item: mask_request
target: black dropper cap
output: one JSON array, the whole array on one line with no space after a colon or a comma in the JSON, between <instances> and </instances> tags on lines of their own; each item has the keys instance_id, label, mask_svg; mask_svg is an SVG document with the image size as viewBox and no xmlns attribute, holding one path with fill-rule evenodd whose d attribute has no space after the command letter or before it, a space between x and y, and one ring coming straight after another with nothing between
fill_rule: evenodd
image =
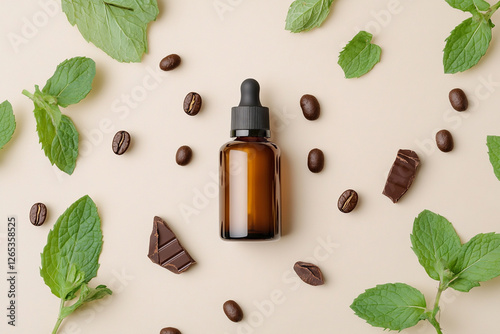
<instances>
[{"instance_id":1,"label":"black dropper cap","mask_svg":"<svg viewBox=\"0 0 500 334\"><path fill-rule=\"evenodd\" d=\"M270 138L269 108L262 106L259 99L260 87L259 83L253 79L246 79L241 85L241 98L239 106L231 108L231 126L230 137L263 137Z\"/></svg>"}]
</instances>

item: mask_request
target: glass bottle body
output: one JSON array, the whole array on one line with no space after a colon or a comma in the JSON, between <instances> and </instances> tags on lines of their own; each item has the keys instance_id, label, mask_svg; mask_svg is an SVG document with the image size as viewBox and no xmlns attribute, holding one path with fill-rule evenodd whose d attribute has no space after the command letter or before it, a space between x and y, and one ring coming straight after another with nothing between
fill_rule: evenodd
<instances>
[{"instance_id":1,"label":"glass bottle body","mask_svg":"<svg viewBox=\"0 0 500 334\"><path fill-rule=\"evenodd\" d=\"M220 228L221 238L229 240L271 240L279 239L281 232L281 205L280 182L280 150L275 144L261 137L238 137L234 140L224 145L220 150L219 164L220 182L219 200L220 210Z\"/></svg>"}]
</instances>

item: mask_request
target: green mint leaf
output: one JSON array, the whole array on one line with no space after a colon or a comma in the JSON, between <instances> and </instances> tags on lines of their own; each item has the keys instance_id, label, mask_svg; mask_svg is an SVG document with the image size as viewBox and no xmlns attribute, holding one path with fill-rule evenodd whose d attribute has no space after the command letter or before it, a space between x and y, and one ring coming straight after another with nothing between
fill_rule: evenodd
<instances>
[{"instance_id":1,"label":"green mint leaf","mask_svg":"<svg viewBox=\"0 0 500 334\"><path fill-rule=\"evenodd\" d=\"M67 115L62 115L61 120L56 130L56 133L51 146L51 155L50 160L61 170L70 175L72 174L75 168L78 155L78 147L79 135L71 119Z\"/></svg>"},{"instance_id":2,"label":"green mint leaf","mask_svg":"<svg viewBox=\"0 0 500 334\"><path fill-rule=\"evenodd\" d=\"M85 303L104 298L105 296L112 295L112 291L104 285L100 285L95 288L89 288L88 292L86 294L84 301Z\"/></svg>"},{"instance_id":3,"label":"green mint leaf","mask_svg":"<svg viewBox=\"0 0 500 334\"><path fill-rule=\"evenodd\" d=\"M45 109L41 107L35 102L34 116L36 120L37 126L37 132L39 137L39 141L42 145L42 149L53 165L52 158L51 147L52 149L52 143L56 133L56 128L59 123L61 115L59 108L56 106L51 106L52 112L50 113ZM58 118L56 119L52 117L53 114L57 114Z\"/></svg>"},{"instance_id":4,"label":"green mint leaf","mask_svg":"<svg viewBox=\"0 0 500 334\"><path fill-rule=\"evenodd\" d=\"M39 140L46 155L52 164L57 166L60 170L65 172L71 176L75 168L78 154L78 143L79 135L73 123L69 117L62 115L57 105L44 104L42 108L36 101L34 113L37 124L37 131L39 136ZM34 96L37 97L37 92Z\"/></svg>"},{"instance_id":5,"label":"green mint leaf","mask_svg":"<svg viewBox=\"0 0 500 334\"><path fill-rule=\"evenodd\" d=\"M489 150L488 155L489 153L489 158L494 170L496 176L500 181L500 136L487 136L487 145Z\"/></svg>"},{"instance_id":6,"label":"green mint leaf","mask_svg":"<svg viewBox=\"0 0 500 334\"><path fill-rule=\"evenodd\" d=\"M467 292L471 290L471 289L480 285L478 282L470 281L466 279L459 278L455 278L449 286L458 291L465 292Z\"/></svg>"},{"instance_id":7,"label":"green mint leaf","mask_svg":"<svg viewBox=\"0 0 500 334\"><path fill-rule=\"evenodd\" d=\"M77 302L70 306L62 308L60 314L60 318L63 319L67 317L77 309L86 303L96 300L101 299L109 295L112 295L112 291L105 286L104 285L100 285L95 288L89 288L87 284L83 283L81 286L79 298Z\"/></svg>"},{"instance_id":8,"label":"green mint leaf","mask_svg":"<svg viewBox=\"0 0 500 334\"><path fill-rule=\"evenodd\" d=\"M373 326L393 330L402 330L416 325L419 321L424 319L424 314L426 310L426 303L424 295L418 290L406 284L400 283L379 285L374 288L367 290L356 298L350 306L357 316L365 320Z\"/></svg>"},{"instance_id":9,"label":"green mint leaf","mask_svg":"<svg viewBox=\"0 0 500 334\"><path fill-rule=\"evenodd\" d=\"M481 11L485 11L489 9L491 7L489 3L484 0L473 0L474 5L477 9Z\"/></svg>"},{"instance_id":10,"label":"green mint leaf","mask_svg":"<svg viewBox=\"0 0 500 334\"><path fill-rule=\"evenodd\" d=\"M333 0L295 0L290 7L287 16L285 29L294 33L298 33L303 31L307 31L320 26L328 16Z\"/></svg>"},{"instance_id":11,"label":"green mint leaf","mask_svg":"<svg viewBox=\"0 0 500 334\"><path fill-rule=\"evenodd\" d=\"M427 210L425 210L415 219L411 236L412 248L417 256L420 263L423 266L430 277L435 280L442 281L445 279L445 269L451 269L455 262L461 247L460 239L452 225L446 218Z\"/></svg>"},{"instance_id":12,"label":"green mint leaf","mask_svg":"<svg viewBox=\"0 0 500 334\"><path fill-rule=\"evenodd\" d=\"M451 7L467 12L475 13L478 10L485 11L489 9L490 8L490 4L484 0L446 0Z\"/></svg>"},{"instance_id":13,"label":"green mint leaf","mask_svg":"<svg viewBox=\"0 0 500 334\"><path fill-rule=\"evenodd\" d=\"M99 266L98 261L102 248L102 235L100 219L95 204L89 196L84 196L71 205L58 219L48 236L47 243L41 255L41 265L40 273L45 283L51 290L53 294L64 300L74 297L75 291L84 283L88 283L97 273Z\"/></svg>"},{"instance_id":14,"label":"green mint leaf","mask_svg":"<svg viewBox=\"0 0 500 334\"><path fill-rule=\"evenodd\" d=\"M460 10L469 12L475 9L474 1L472 0L446 0L447 3L452 7Z\"/></svg>"},{"instance_id":15,"label":"green mint leaf","mask_svg":"<svg viewBox=\"0 0 500 334\"><path fill-rule=\"evenodd\" d=\"M14 115L12 105L7 100L0 104L0 149L4 147L11 139L15 130L16 126L15 116Z\"/></svg>"},{"instance_id":16,"label":"green mint leaf","mask_svg":"<svg viewBox=\"0 0 500 334\"><path fill-rule=\"evenodd\" d=\"M373 35L365 31L360 31L344 48L340 53L338 63L344 71L346 78L357 78L367 73L380 61L381 53L381 48L377 45L370 43Z\"/></svg>"},{"instance_id":17,"label":"green mint leaf","mask_svg":"<svg viewBox=\"0 0 500 334\"><path fill-rule=\"evenodd\" d=\"M490 21L485 19L483 15L479 14L464 21L454 29L446 40L446 44L444 50L443 61L445 73L453 73L462 72L477 64L487 50L492 36L492 26Z\"/></svg>"},{"instance_id":18,"label":"green mint leaf","mask_svg":"<svg viewBox=\"0 0 500 334\"><path fill-rule=\"evenodd\" d=\"M81 285L84 284L85 276L85 274L81 271L77 269L76 264L74 264L74 263L70 265L69 270L66 277L67 282L70 282L73 289L66 297L65 300L71 300L75 298L76 297L76 293Z\"/></svg>"},{"instance_id":19,"label":"green mint leaf","mask_svg":"<svg viewBox=\"0 0 500 334\"><path fill-rule=\"evenodd\" d=\"M83 57L75 57L65 61L58 65L54 74L47 82L45 86L42 90L43 93L54 97L57 99L57 104L63 107L77 103L87 96L91 89L92 82L96 73L96 69L95 62L91 59Z\"/></svg>"},{"instance_id":20,"label":"green mint leaf","mask_svg":"<svg viewBox=\"0 0 500 334\"><path fill-rule=\"evenodd\" d=\"M147 39L146 32L148 23L155 20L159 12L157 0L62 0L62 9L66 14L71 25L76 25L84 38L101 49L113 58L121 62L140 62L143 54L147 51Z\"/></svg>"},{"instance_id":21,"label":"green mint leaf","mask_svg":"<svg viewBox=\"0 0 500 334\"><path fill-rule=\"evenodd\" d=\"M453 269L453 271L456 275L457 279L450 282L449 286L459 291L467 292L481 282L487 281L500 275L500 234L490 233L485 234L479 234L472 238L470 241L463 245Z\"/></svg>"}]
</instances>

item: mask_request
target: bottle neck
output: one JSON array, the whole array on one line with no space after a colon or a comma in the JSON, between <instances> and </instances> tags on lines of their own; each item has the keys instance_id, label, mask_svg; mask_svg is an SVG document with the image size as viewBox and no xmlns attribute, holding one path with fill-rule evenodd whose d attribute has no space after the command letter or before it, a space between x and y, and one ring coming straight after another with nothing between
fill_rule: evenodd
<instances>
[{"instance_id":1,"label":"bottle neck","mask_svg":"<svg viewBox=\"0 0 500 334\"><path fill-rule=\"evenodd\" d=\"M230 133L230 137L261 137L270 138L271 133L269 127L265 128L257 128L253 127L249 129L247 128L238 128L234 126L233 127L234 123L232 126ZM234 116L233 118L232 116L232 122L235 120Z\"/></svg>"},{"instance_id":2,"label":"bottle neck","mask_svg":"<svg viewBox=\"0 0 500 334\"><path fill-rule=\"evenodd\" d=\"M234 139L235 141L252 142L266 142L268 141L267 138L263 137L251 136L239 136Z\"/></svg>"}]
</instances>

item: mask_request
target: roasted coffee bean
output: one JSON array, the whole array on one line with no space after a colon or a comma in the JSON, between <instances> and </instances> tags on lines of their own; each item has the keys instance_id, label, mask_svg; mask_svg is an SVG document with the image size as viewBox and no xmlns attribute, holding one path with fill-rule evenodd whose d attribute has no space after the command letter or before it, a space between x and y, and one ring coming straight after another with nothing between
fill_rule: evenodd
<instances>
[{"instance_id":1,"label":"roasted coffee bean","mask_svg":"<svg viewBox=\"0 0 500 334\"><path fill-rule=\"evenodd\" d=\"M160 334L181 334L181 332L176 328L170 327L165 328L161 329Z\"/></svg>"},{"instance_id":2,"label":"roasted coffee bean","mask_svg":"<svg viewBox=\"0 0 500 334\"><path fill-rule=\"evenodd\" d=\"M192 155L192 149L188 146L185 145L180 147L177 151L176 156L176 163L181 166L185 166L186 165L191 161Z\"/></svg>"},{"instance_id":3,"label":"roasted coffee bean","mask_svg":"<svg viewBox=\"0 0 500 334\"><path fill-rule=\"evenodd\" d=\"M304 117L309 120L317 120L320 115L320 105L318 101L315 96L307 94L302 96L300 100L300 104Z\"/></svg>"},{"instance_id":4,"label":"roasted coffee bean","mask_svg":"<svg viewBox=\"0 0 500 334\"><path fill-rule=\"evenodd\" d=\"M129 147L131 138L129 133L125 131L120 131L115 134L112 144L112 149L115 154L120 155L121 155L126 152Z\"/></svg>"},{"instance_id":5,"label":"roasted coffee bean","mask_svg":"<svg viewBox=\"0 0 500 334\"><path fill-rule=\"evenodd\" d=\"M170 54L162 59L160 62L159 66L161 70L165 71L169 71L174 69L180 65L181 61L181 59L179 55L175 54Z\"/></svg>"},{"instance_id":6,"label":"roasted coffee bean","mask_svg":"<svg viewBox=\"0 0 500 334\"><path fill-rule=\"evenodd\" d=\"M349 189L344 192L341 195L338 200L338 208L341 212L346 213L353 211L356 206L358 202L358 195L355 190Z\"/></svg>"},{"instance_id":7,"label":"roasted coffee bean","mask_svg":"<svg viewBox=\"0 0 500 334\"><path fill-rule=\"evenodd\" d=\"M193 92L189 92L185 98L183 106L184 111L189 115L192 116L196 115L200 111L202 104L202 100L201 96L197 93Z\"/></svg>"},{"instance_id":8,"label":"roasted coffee bean","mask_svg":"<svg viewBox=\"0 0 500 334\"><path fill-rule=\"evenodd\" d=\"M454 143L453 138L451 134L448 130L440 130L436 135L436 143L438 148L443 152L450 152L454 147Z\"/></svg>"},{"instance_id":9,"label":"roasted coffee bean","mask_svg":"<svg viewBox=\"0 0 500 334\"><path fill-rule=\"evenodd\" d=\"M451 90L449 94L449 99L452 106L455 110L460 111L465 111L468 107L468 101L467 97L462 89L456 88L452 90Z\"/></svg>"},{"instance_id":10,"label":"roasted coffee bean","mask_svg":"<svg viewBox=\"0 0 500 334\"><path fill-rule=\"evenodd\" d=\"M294 270L301 280L310 285L316 286L324 284L324 279L320 268L313 264L305 262L300 261L296 262L293 268Z\"/></svg>"},{"instance_id":11,"label":"roasted coffee bean","mask_svg":"<svg viewBox=\"0 0 500 334\"><path fill-rule=\"evenodd\" d=\"M36 203L31 207L30 212L30 220L32 224L36 226L40 226L45 222L47 213L47 209L45 205L42 203Z\"/></svg>"},{"instance_id":12,"label":"roasted coffee bean","mask_svg":"<svg viewBox=\"0 0 500 334\"><path fill-rule=\"evenodd\" d=\"M324 166L324 156L323 152L319 149L315 148L309 152L308 157L307 164L310 171L314 173L318 173L322 171Z\"/></svg>"},{"instance_id":13,"label":"roasted coffee bean","mask_svg":"<svg viewBox=\"0 0 500 334\"><path fill-rule=\"evenodd\" d=\"M236 302L232 300L228 300L223 304L223 308L224 312L229 319L234 322L238 322L242 320L243 316L243 312L241 308Z\"/></svg>"}]
</instances>

